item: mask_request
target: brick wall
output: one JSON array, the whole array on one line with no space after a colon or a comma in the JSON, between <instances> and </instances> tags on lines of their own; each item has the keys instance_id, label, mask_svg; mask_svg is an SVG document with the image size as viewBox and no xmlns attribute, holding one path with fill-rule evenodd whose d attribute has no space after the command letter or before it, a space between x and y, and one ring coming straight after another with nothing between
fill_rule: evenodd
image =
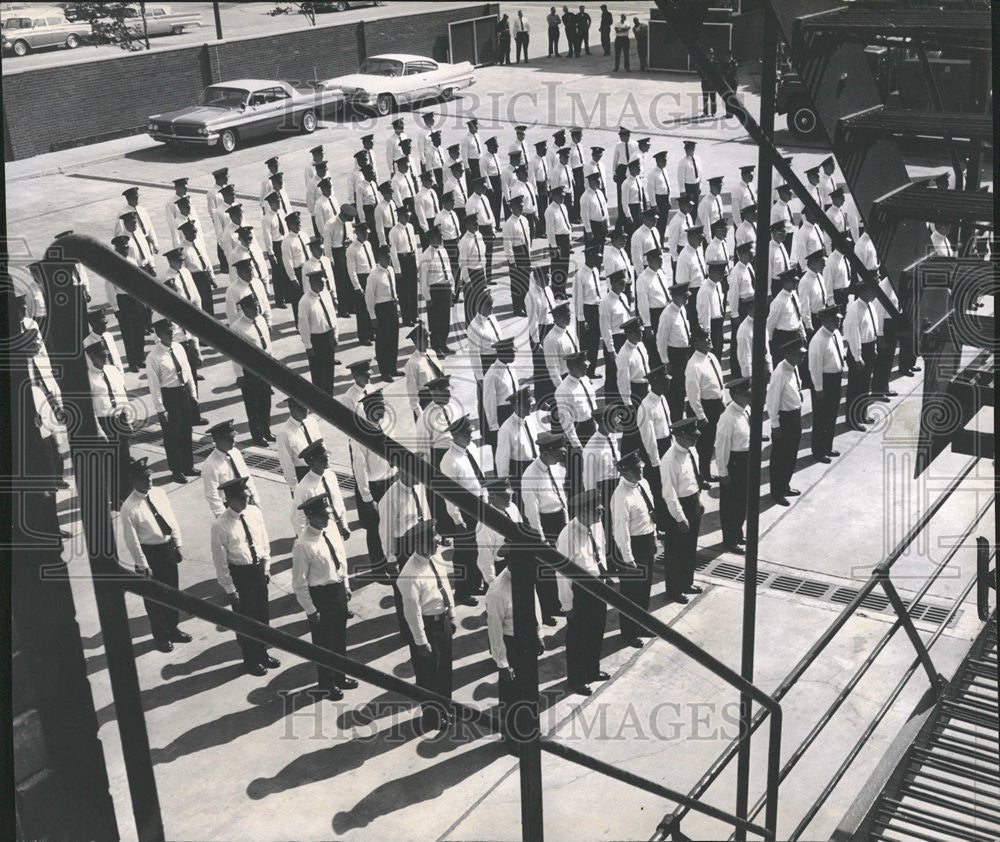
<instances>
[{"instance_id":1,"label":"brick wall","mask_svg":"<svg viewBox=\"0 0 1000 842\"><path fill-rule=\"evenodd\" d=\"M497 13L498 4L492 3L370 21L328 25L290 33L217 42L183 48L122 55L111 58L22 71L4 67L5 160L18 159L55 150L143 132L149 115L193 104L208 83L239 77L305 79L322 79L355 71L365 56L402 50L447 61L448 22Z\"/></svg>"}]
</instances>

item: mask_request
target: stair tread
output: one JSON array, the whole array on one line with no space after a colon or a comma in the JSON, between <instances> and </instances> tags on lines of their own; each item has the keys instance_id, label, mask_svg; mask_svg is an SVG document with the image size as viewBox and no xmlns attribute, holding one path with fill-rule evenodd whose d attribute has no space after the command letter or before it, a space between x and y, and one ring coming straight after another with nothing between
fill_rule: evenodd
<instances>
[{"instance_id":1,"label":"stair tread","mask_svg":"<svg viewBox=\"0 0 1000 842\"><path fill-rule=\"evenodd\" d=\"M993 225L994 196L992 192L970 192L932 188L921 182L913 182L880 197L873 202L873 211L888 217L952 223L974 222Z\"/></svg>"},{"instance_id":2,"label":"stair tread","mask_svg":"<svg viewBox=\"0 0 1000 842\"><path fill-rule=\"evenodd\" d=\"M942 138L993 138L993 123L991 114L970 112L923 111L879 106L871 109L842 117L839 125L853 131L862 131Z\"/></svg>"},{"instance_id":3,"label":"stair tread","mask_svg":"<svg viewBox=\"0 0 1000 842\"><path fill-rule=\"evenodd\" d=\"M798 20L804 32L824 32L863 41L866 36L876 36L882 39L887 38L920 37L930 44L961 42L965 45L986 47L990 44L991 23L989 9L908 9L882 5L853 5L842 6L828 12L805 16Z\"/></svg>"}]
</instances>

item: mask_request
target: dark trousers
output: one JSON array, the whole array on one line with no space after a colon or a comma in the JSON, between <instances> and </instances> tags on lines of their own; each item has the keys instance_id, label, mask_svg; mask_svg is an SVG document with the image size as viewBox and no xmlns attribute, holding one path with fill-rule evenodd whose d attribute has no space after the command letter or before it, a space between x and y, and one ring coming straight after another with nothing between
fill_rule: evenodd
<instances>
[{"instance_id":1,"label":"dark trousers","mask_svg":"<svg viewBox=\"0 0 1000 842\"><path fill-rule=\"evenodd\" d=\"M875 342L863 344L861 349L862 357L860 361L854 359L849 349L847 354L848 374L845 413L849 426L856 429L863 421L867 414L867 410L870 400L871 384L873 367L876 355Z\"/></svg>"},{"instance_id":2,"label":"dark trousers","mask_svg":"<svg viewBox=\"0 0 1000 842\"><path fill-rule=\"evenodd\" d=\"M367 286L368 273L358 273L358 280L362 290L354 290L354 308L358 337L359 342L370 342L374 335L374 331L364 298L364 292Z\"/></svg>"},{"instance_id":3,"label":"dark trousers","mask_svg":"<svg viewBox=\"0 0 1000 842\"><path fill-rule=\"evenodd\" d=\"M603 601L595 597L574 583L572 587L573 595L573 614L567 619L566 642L567 679L569 685L574 687L583 685L596 678L600 670L601 653L606 625L607 606Z\"/></svg>"},{"instance_id":4,"label":"dark trousers","mask_svg":"<svg viewBox=\"0 0 1000 842\"><path fill-rule=\"evenodd\" d=\"M587 356L588 364L591 370L596 367L600 342L599 308L599 304L583 304L584 323L582 321L583 328L579 331L581 338L581 345Z\"/></svg>"},{"instance_id":5,"label":"dark trousers","mask_svg":"<svg viewBox=\"0 0 1000 842\"><path fill-rule=\"evenodd\" d=\"M193 375L197 378L198 373L201 367L202 361L199 350L195 340L189 339L181 342L183 348Z\"/></svg>"},{"instance_id":6,"label":"dark trousers","mask_svg":"<svg viewBox=\"0 0 1000 842\"><path fill-rule=\"evenodd\" d=\"M500 175L491 175L487 177L490 188L490 194L488 198L494 219L499 222L502 218L501 213L502 185Z\"/></svg>"},{"instance_id":7,"label":"dark trousers","mask_svg":"<svg viewBox=\"0 0 1000 842\"><path fill-rule=\"evenodd\" d=\"M525 300L528 289L530 272L530 255L527 247L514 246L514 263L510 265L510 277L512 308L514 314L520 314L525 312Z\"/></svg>"},{"instance_id":8,"label":"dark trousers","mask_svg":"<svg viewBox=\"0 0 1000 842\"><path fill-rule=\"evenodd\" d=\"M213 277L210 271L199 271L197 272L192 272L192 279L199 294L202 309L210 315L215 316L212 280Z\"/></svg>"},{"instance_id":9,"label":"dark trousers","mask_svg":"<svg viewBox=\"0 0 1000 842\"><path fill-rule=\"evenodd\" d=\"M528 49L530 37L530 32L514 32L515 46L515 54L516 62L520 63L523 51L523 56L526 64L528 60Z\"/></svg>"},{"instance_id":10,"label":"dark trousers","mask_svg":"<svg viewBox=\"0 0 1000 842\"><path fill-rule=\"evenodd\" d=\"M312 353L307 357L310 375L313 384L327 394L332 395L335 377L335 352L337 343L333 330L310 335L312 346Z\"/></svg>"},{"instance_id":11,"label":"dark trousers","mask_svg":"<svg viewBox=\"0 0 1000 842\"><path fill-rule=\"evenodd\" d=\"M620 566L617 571L620 583L620 593L645 610L648 610L651 590L653 564L656 548L654 532L649 535L631 536L631 547L636 566L635 568ZM636 637L643 633L644 629L626 616L620 615L620 628L623 637L628 638Z\"/></svg>"},{"instance_id":12,"label":"dark trousers","mask_svg":"<svg viewBox=\"0 0 1000 842\"><path fill-rule=\"evenodd\" d=\"M117 293L118 311L117 315L127 362L129 367L139 369L145 365L145 314L146 308L132 296L122 293Z\"/></svg>"},{"instance_id":13,"label":"dark trousers","mask_svg":"<svg viewBox=\"0 0 1000 842\"><path fill-rule=\"evenodd\" d=\"M487 294L487 282L484 268L470 268L468 270L468 277L463 290L463 309L466 326L470 323L478 312L479 303Z\"/></svg>"},{"instance_id":14,"label":"dark trousers","mask_svg":"<svg viewBox=\"0 0 1000 842\"><path fill-rule=\"evenodd\" d=\"M577 38L577 55L579 55L579 47L582 45L587 55L590 55L589 42L589 28L584 28L582 27L578 29Z\"/></svg>"},{"instance_id":15,"label":"dark trousers","mask_svg":"<svg viewBox=\"0 0 1000 842\"><path fill-rule=\"evenodd\" d=\"M478 158L470 158L468 162L467 184L471 186L473 182L477 180L481 176L480 161Z\"/></svg>"},{"instance_id":16,"label":"dark trousers","mask_svg":"<svg viewBox=\"0 0 1000 842\"><path fill-rule=\"evenodd\" d=\"M540 566L537 572L536 589L542 613L544 618L552 617L558 612L560 605L554 571L550 568ZM545 540L554 547L559 534L566 525L566 513L560 510L552 513L540 512L540 521Z\"/></svg>"},{"instance_id":17,"label":"dark trousers","mask_svg":"<svg viewBox=\"0 0 1000 842\"><path fill-rule=\"evenodd\" d=\"M255 441L270 433L271 418L272 388L267 382L247 369L245 369L239 383L248 421L249 432Z\"/></svg>"},{"instance_id":18,"label":"dark trousers","mask_svg":"<svg viewBox=\"0 0 1000 842\"><path fill-rule=\"evenodd\" d=\"M440 353L447 345L451 325L452 291L449 285L445 284L430 286L430 300L427 307L427 321L431 348Z\"/></svg>"},{"instance_id":19,"label":"dark trousers","mask_svg":"<svg viewBox=\"0 0 1000 842\"><path fill-rule=\"evenodd\" d=\"M155 580L174 588L179 588L178 566L180 555L172 538L165 543L156 545L143 544L141 547ZM169 634L177 629L179 613L176 609L161 605L150 600L143 600L150 623L152 636L158 643L169 639Z\"/></svg>"},{"instance_id":20,"label":"dark trousers","mask_svg":"<svg viewBox=\"0 0 1000 842\"><path fill-rule=\"evenodd\" d=\"M668 595L679 594L690 589L693 583L697 557L697 548L701 519L704 510L697 493L678 499L689 526L687 532L681 532L677 521L670 515L666 520L666 537L664 542L666 559L665 572L665 588Z\"/></svg>"},{"instance_id":21,"label":"dark trousers","mask_svg":"<svg viewBox=\"0 0 1000 842\"><path fill-rule=\"evenodd\" d=\"M899 333L895 320L886 315L883 325L884 333L878 340L876 357L873 368L872 379L872 391L876 394L886 394L889 390L889 380L897 347L899 343Z\"/></svg>"},{"instance_id":22,"label":"dark trousers","mask_svg":"<svg viewBox=\"0 0 1000 842\"><path fill-rule=\"evenodd\" d=\"M746 518L748 473L748 451L731 451L727 467L729 482L720 486L720 515L723 543L733 545L743 538L743 528Z\"/></svg>"},{"instance_id":23,"label":"dark trousers","mask_svg":"<svg viewBox=\"0 0 1000 842\"><path fill-rule=\"evenodd\" d=\"M617 383L617 369L616 356L624 341L624 334L620 333L612 334L613 350L608 349L605 345L603 349L605 366L604 376L605 380L604 387L606 403L611 403L620 399Z\"/></svg>"},{"instance_id":24,"label":"dark trousers","mask_svg":"<svg viewBox=\"0 0 1000 842\"><path fill-rule=\"evenodd\" d=\"M702 93L702 110L703 116L716 115L717 109L717 103L716 92L703 90Z\"/></svg>"},{"instance_id":25,"label":"dark trousers","mask_svg":"<svg viewBox=\"0 0 1000 842\"><path fill-rule=\"evenodd\" d=\"M610 56L611 52L611 44L610 29L599 29L602 48L605 56Z\"/></svg>"},{"instance_id":26,"label":"dark trousers","mask_svg":"<svg viewBox=\"0 0 1000 842\"><path fill-rule=\"evenodd\" d=\"M354 314L354 295L347 268L345 247L331 248L331 261L334 277L334 282L337 299L338 315L342 316ZM277 298L277 285L275 281L275 294Z\"/></svg>"},{"instance_id":27,"label":"dark trousers","mask_svg":"<svg viewBox=\"0 0 1000 842\"><path fill-rule=\"evenodd\" d=\"M663 363L658 350L655 337L657 332L659 321L662 315L664 307L650 307L650 324L644 334L643 342L648 354L650 367L653 368L657 367Z\"/></svg>"},{"instance_id":28,"label":"dark trousers","mask_svg":"<svg viewBox=\"0 0 1000 842\"><path fill-rule=\"evenodd\" d=\"M269 624L269 605L267 585L263 563L244 565L229 565L229 570L239 598L237 606L234 610L238 613L265 624ZM241 649L244 663L249 665L261 663L267 655L267 645L237 634L237 642Z\"/></svg>"},{"instance_id":29,"label":"dark trousers","mask_svg":"<svg viewBox=\"0 0 1000 842\"><path fill-rule=\"evenodd\" d=\"M224 250L221 245L217 244L217 255L219 259L220 271L224 274L229 273L229 264Z\"/></svg>"},{"instance_id":30,"label":"dark trousers","mask_svg":"<svg viewBox=\"0 0 1000 842\"><path fill-rule=\"evenodd\" d=\"M714 448L717 426L723 408L722 399L702 398L702 407L706 415L707 423L702 430L696 446L699 464L699 471L703 479L707 478L711 472L711 461Z\"/></svg>"},{"instance_id":31,"label":"dark trousers","mask_svg":"<svg viewBox=\"0 0 1000 842\"><path fill-rule=\"evenodd\" d=\"M662 481L659 465L652 465L644 448L641 449L644 463L644 475L650 486L654 507L654 518L658 529L662 528L668 513L662 493ZM666 453L672 440L668 436L657 440L657 455L661 458Z\"/></svg>"},{"instance_id":32,"label":"dark trousers","mask_svg":"<svg viewBox=\"0 0 1000 842\"><path fill-rule=\"evenodd\" d=\"M614 51L615 65L614 70L618 72L623 57L625 70L630 72L630 59L629 55L630 49L630 40L626 37L621 38L616 37L614 41Z\"/></svg>"},{"instance_id":33,"label":"dark trousers","mask_svg":"<svg viewBox=\"0 0 1000 842\"><path fill-rule=\"evenodd\" d=\"M536 404L541 405L554 395L555 385L552 380L545 362L542 338L546 335L540 331L540 342L532 348L533 376L533 385Z\"/></svg>"},{"instance_id":34,"label":"dark trousers","mask_svg":"<svg viewBox=\"0 0 1000 842\"><path fill-rule=\"evenodd\" d=\"M418 276L415 254L400 254L398 258L401 272L397 275L399 304L403 324L407 326L413 326L416 322L418 315L418 295L417 290Z\"/></svg>"},{"instance_id":35,"label":"dark trousers","mask_svg":"<svg viewBox=\"0 0 1000 842\"><path fill-rule=\"evenodd\" d=\"M721 363L723 356L724 330L724 317L719 317L711 319L710 324L710 339L713 353Z\"/></svg>"},{"instance_id":36,"label":"dark trousers","mask_svg":"<svg viewBox=\"0 0 1000 842\"><path fill-rule=\"evenodd\" d=\"M812 391L813 423L811 446L811 453L816 457L828 455L833 449L836 422L842 393L842 372L823 374L822 392Z\"/></svg>"},{"instance_id":37,"label":"dark trousers","mask_svg":"<svg viewBox=\"0 0 1000 842\"><path fill-rule=\"evenodd\" d=\"M536 181L537 211L537 226L533 233L534 237L544 238L546 235L545 213L548 205L548 185L543 181Z\"/></svg>"},{"instance_id":38,"label":"dark trousers","mask_svg":"<svg viewBox=\"0 0 1000 842\"><path fill-rule=\"evenodd\" d=\"M274 289L274 295L275 305L279 307L286 306L293 298L292 288L294 279L289 278L282 259L280 242L273 242L274 258L272 264L272 281ZM343 258L343 248L340 254ZM344 269L346 274L346 263Z\"/></svg>"},{"instance_id":39,"label":"dark trousers","mask_svg":"<svg viewBox=\"0 0 1000 842\"><path fill-rule=\"evenodd\" d=\"M658 215L656 225L659 235L661 244L665 241L665 235L670 209L670 197L666 194L655 194L655 201Z\"/></svg>"},{"instance_id":40,"label":"dark trousers","mask_svg":"<svg viewBox=\"0 0 1000 842\"><path fill-rule=\"evenodd\" d=\"M484 242L486 257L486 276L487 282L491 281L493 276L493 255L495 248L496 235L493 227L488 225L480 225L479 230Z\"/></svg>"},{"instance_id":41,"label":"dark trousers","mask_svg":"<svg viewBox=\"0 0 1000 842\"><path fill-rule=\"evenodd\" d=\"M193 471L192 430L194 418L192 401L186 387L168 387L161 390L162 399L167 417L167 422L163 431L164 444L169 470L174 474Z\"/></svg>"},{"instance_id":42,"label":"dark trousers","mask_svg":"<svg viewBox=\"0 0 1000 842\"><path fill-rule=\"evenodd\" d=\"M479 591L483 582L482 575L477 563L478 548L476 541L476 529L479 519L465 512L463 516L467 525L466 529L454 535L454 546L453 561L455 581L454 589L456 600L460 600Z\"/></svg>"},{"instance_id":43,"label":"dark trousers","mask_svg":"<svg viewBox=\"0 0 1000 842\"><path fill-rule=\"evenodd\" d=\"M452 667L452 641L453 631L450 619L447 614L432 616L425 615L423 619L424 629L431 652L428 656L415 652L413 664L417 686L431 691L451 699L453 684ZM424 703L422 707L422 722L425 727L437 728L447 721L448 713L444 711L439 703Z\"/></svg>"},{"instance_id":44,"label":"dark trousers","mask_svg":"<svg viewBox=\"0 0 1000 842\"><path fill-rule=\"evenodd\" d=\"M604 219L598 220L590 220L591 233L585 244L585 251L595 251L601 255L607 240L608 232L608 224Z\"/></svg>"},{"instance_id":45,"label":"dark trousers","mask_svg":"<svg viewBox=\"0 0 1000 842\"><path fill-rule=\"evenodd\" d=\"M358 519L366 534L366 542L368 553L368 562L371 567L377 567L385 562L385 553L379 533L380 518L377 506L384 495L391 480L372 481L368 485L373 498L370 502L362 500L360 494L355 493L355 499Z\"/></svg>"},{"instance_id":46,"label":"dark trousers","mask_svg":"<svg viewBox=\"0 0 1000 842\"><path fill-rule=\"evenodd\" d=\"M550 57L559 55L559 39L560 33L558 25L554 26L548 26L548 56Z\"/></svg>"},{"instance_id":47,"label":"dark trousers","mask_svg":"<svg viewBox=\"0 0 1000 842\"><path fill-rule=\"evenodd\" d=\"M571 244L570 234L556 234L556 248L552 253L551 284L554 295L559 296L565 294L568 278Z\"/></svg>"},{"instance_id":48,"label":"dark trousers","mask_svg":"<svg viewBox=\"0 0 1000 842\"><path fill-rule=\"evenodd\" d=\"M518 726L518 704L524 697L522 678L522 666L529 654L513 635L504 635L503 639L508 663L514 674L514 678L510 678L510 671L506 669L498 669L498 690L500 725L500 732L504 739L516 741L522 731Z\"/></svg>"},{"instance_id":49,"label":"dark trousers","mask_svg":"<svg viewBox=\"0 0 1000 842\"><path fill-rule=\"evenodd\" d=\"M346 653L346 629L348 614L346 591L343 583L332 582L319 586L309 586L309 594L319 615L318 621L310 623L311 637L313 644L342 655ZM332 689L345 678L344 674L316 664L318 686L324 689Z\"/></svg>"},{"instance_id":50,"label":"dark trousers","mask_svg":"<svg viewBox=\"0 0 1000 842\"><path fill-rule=\"evenodd\" d=\"M399 316L396 301L389 301L375 304L375 309L377 328L375 339L375 356L379 371L384 379L395 376L397 371L398 346L399 342Z\"/></svg>"},{"instance_id":51,"label":"dark trousers","mask_svg":"<svg viewBox=\"0 0 1000 842\"><path fill-rule=\"evenodd\" d=\"M801 437L801 410L789 410L779 412L779 426L775 428L772 421L772 443L770 465L770 489L772 495L783 496L789 488L795 465Z\"/></svg>"},{"instance_id":52,"label":"dark trousers","mask_svg":"<svg viewBox=\"0 0 1000 842\"><path fill-rule=\"evenodd\" d=\"M636 49L641 71L647 70L648 39L641 39L637 37L636 40Z\"/></svg>"},{"instance_id":53,"label":"dark trousers","mask_svg":"<svg viewBox=\"0 0 1000 842\"><path fill-rule=\"evenodd\" d=\"M570 217L572 222L580 222L580 201L585 189L584 167L582 166L573 168L572 173L574 193L572 207L570 211Z\"/></svg>"},{"instance_id":54,"label":"dark trousers","mask_svg":"<svg viewBox=\"0 0 1000 842\"><path fill-rule=\"evenodd\" d=\"M303 264L293 268L293 275L289 277L285 292L286 301L291 305L293 313L293 319L297 324L298 316L298 308L299 302L303 294Z\"/></svg>"},{"instance_id":55,"label":"dark trousers","mask_svg":"<svg viewBox=\"0 0 1000 842\"><path fill-rule=\"evenodd\" d=\"M118 510L120 503L131 493L131 483L128 470L131 459L129 446L131 433L131 429L127 421L122 415L122 410L116 410L113 415L98 418L99 423L115 453L106 471L106 481L108 485L108 498L113 510Z\"/></svg>"},{"instance_id":56,"label":"dark trousers","mask_svg":"<svg viewBox=\"0 0 1000 842\"><path fill-rule=\"evenodd\" d=\"M680 420L683 416L685 397L685 370L690 354L690 348L680 348L668 347L668 361L670 369L671 378L667 394L667 398L671 419Z\"/></svg>"}]
</instances>

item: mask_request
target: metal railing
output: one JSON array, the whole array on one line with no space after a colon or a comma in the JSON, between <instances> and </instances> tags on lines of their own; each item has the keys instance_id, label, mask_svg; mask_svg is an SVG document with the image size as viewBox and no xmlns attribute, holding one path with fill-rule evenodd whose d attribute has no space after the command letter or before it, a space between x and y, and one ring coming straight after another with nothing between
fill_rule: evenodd
<instances>
[{"instance_id":1,"label":"metal railing","mask_svg":"<svg viewBox=\"0 0 1000 842\"><path fill-rule=\"evenodd\" d=\"M774 691L774 698L781 702L876 588L882 586L897 616L893 624L843 687L809 732L792 752L779 773L779 786L784 780L856 687L875 660L900 628L905 628L918 655L915 665L924 667L932 686L937 689L941 684L941 678L933 669L928 652L932 644L921 641L907 609L889 579L889 572L977 465L978 460L973 459L934 501L897 545L875 569L869 578L823 633L799 660ZM959 539L909 602L911 606L916 606L948 565L995 503L992 497L980 509ZM698 782L688 792L689 797L700 800L739 751L739 740L734 740L720 754ZM679 806L660 823L660 840L677 830L689 810ZM823 802L846 771L846 767L831 779L820 798ZM935 641L957 611L957 603L933 637ZM750 734L756 731L764 718L759 712L749 725ZM763 803L759 800L747 814L751 818L759 813ZM900 694L901 687L892 694L893 699Z\"/></svg>"},{"instance_id":2,"label":"metal railing","mask_svg":"<svg viewBox=\"0 0 1000 842\"><path fill-rule=\"evenodd\" d=\"M477 513L481 522L511 542L516 550L511 561L514 590L515 627L519 636L535 628L533 588L536 564L556 570L757 702L770 718L765 825L756 825L659 784L542 737L538 728L537 654L527 654L526 700L534 733L521 750L522 834L527 840L542 840L540 752L545 751L599 772L768 839L775 839L782 714L780 703L700 647L543 542L539 535L481 501L395 440L367 425L359 425L353 411L226 327L93 238L69 233L50 246L43 278L51 307L50 324L54 344L62 343L66 404L75 404L74 412L81 421L70 433L71 445L86 448L86 434L96 430L85 361L79 348L86 308L81 286L56 288L57 279L73 276L56 266L60 257L77 260L118 287L305 406L354 441L399 464L401 471L428 485L429 490L466 512ZM100 470L77 479L93 570L109 574L108 583L222 626L417 701L436 701L464 719L494 726L495 717L424 690L399 679L159 583L123 572L112 552L95 565L97 536L113 535L108 508L99 502ZM152 800L146 798L149 832L141 838L163 838L154 780L144 780L144 786L153 786ZM114 703L142 716L137 687L130 679ZM133 763L141 767L141 755L150 751L143 725L138 751L131 752Z\"/></svg>"}]
</instances>

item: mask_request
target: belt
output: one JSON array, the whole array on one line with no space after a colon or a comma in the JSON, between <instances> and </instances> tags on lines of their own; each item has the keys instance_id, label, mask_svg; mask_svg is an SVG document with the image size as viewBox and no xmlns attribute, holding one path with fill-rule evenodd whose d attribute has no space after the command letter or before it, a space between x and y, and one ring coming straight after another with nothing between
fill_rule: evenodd
<instances>
[{"instance_id":1,"label":"belt","mask_svg":"<svg viewBox=\"0 0 1000 842\"><path fill-rule=\"evenodd\" d=\"M439 614L430 615L428 614L423 614L422 617L425 623L434 623L443 622L448 616L448 612L447 610Z\"/></svg>"}]
</instances>

